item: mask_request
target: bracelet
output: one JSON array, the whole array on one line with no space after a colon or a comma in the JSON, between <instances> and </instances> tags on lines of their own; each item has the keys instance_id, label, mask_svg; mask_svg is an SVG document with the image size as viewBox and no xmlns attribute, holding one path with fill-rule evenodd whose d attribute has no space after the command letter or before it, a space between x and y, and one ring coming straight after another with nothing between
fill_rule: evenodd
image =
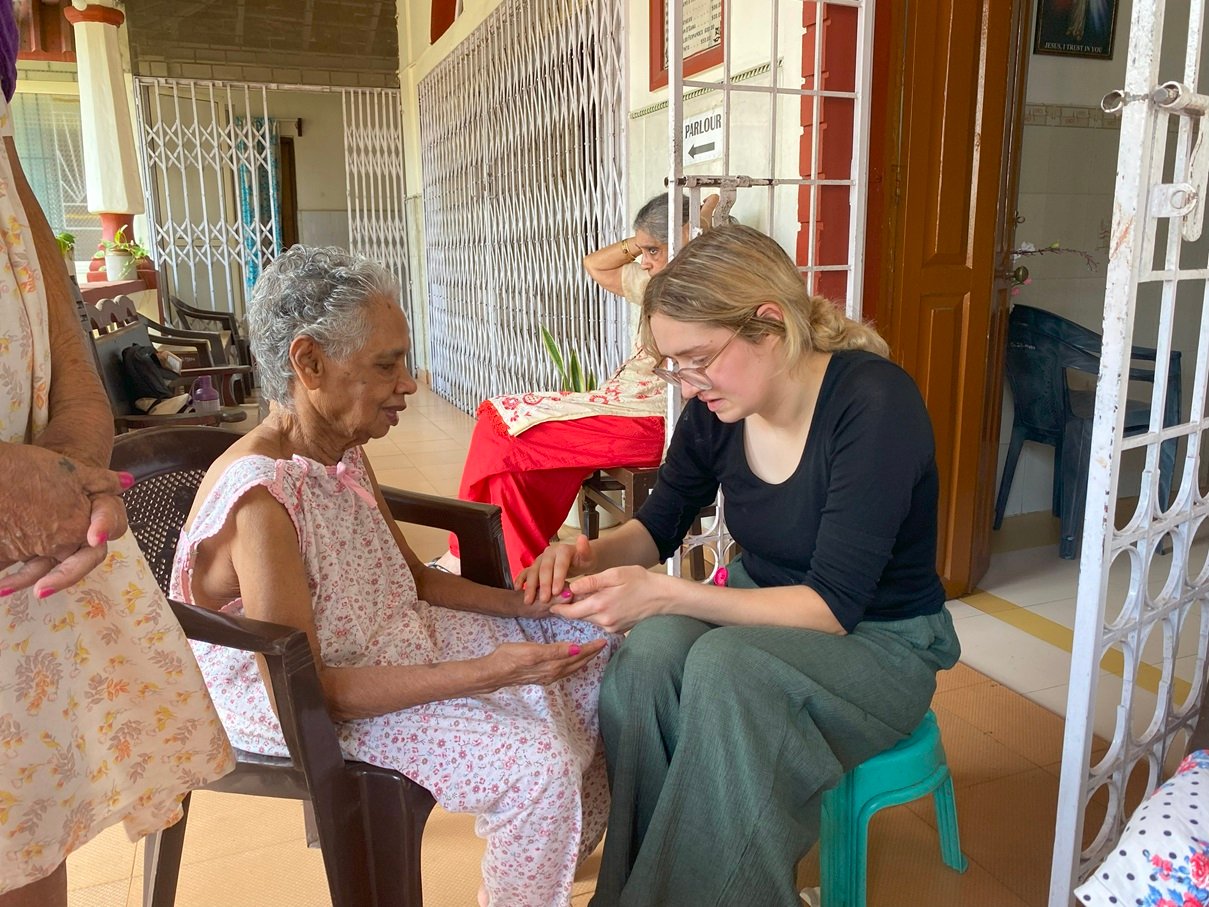
<instances>
[{"instance_id":1,"label":"bracelet","mask_svg":"<svg viewBox=\"0 0 1209 907\"><path fill-rule=\"evenodd\" d=\"M628 259L632 260L638 257L628 249L628 240L623 238L620 242L621 251L625 254Z\"/></svg>"}]
</instances>

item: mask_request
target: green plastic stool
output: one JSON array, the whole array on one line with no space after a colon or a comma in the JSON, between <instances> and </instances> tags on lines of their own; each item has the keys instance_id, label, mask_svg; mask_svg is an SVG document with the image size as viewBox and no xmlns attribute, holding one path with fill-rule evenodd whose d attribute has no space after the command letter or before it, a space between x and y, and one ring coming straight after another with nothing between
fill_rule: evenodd
<instances>
[{"instance_id":1,"label":"green plastic stool","mask_svg":"<svg viewBox=\"0 0 1209 907\"><path fill-rule=\"evenodd\" d=\"M866 877L868 846L868 825L874 813L886 807L907 803L931 793L934 800L942 860L945 864L958 872L965 872L968 865L960 846L953 786L934 713L930 709L914 732L892 748L867 760L845 774L839 785L823 794L820 842L820 882L822 907L866 907Z\"/></svg>"}]
</instances>

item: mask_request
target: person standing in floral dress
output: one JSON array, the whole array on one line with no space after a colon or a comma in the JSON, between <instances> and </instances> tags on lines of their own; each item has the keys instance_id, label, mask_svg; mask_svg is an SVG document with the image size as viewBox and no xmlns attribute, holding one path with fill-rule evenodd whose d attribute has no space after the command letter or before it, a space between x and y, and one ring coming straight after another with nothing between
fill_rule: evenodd
<instances>
[{"instance_id":1,"label":"person standing in floral dress","mask_svg":"<svg viewBox=\"0 0 1209 907\"><path fill-rule=\"evenodd\" d=\"M87 348L57 244L22 172L13 145L8 103L15 85L16 32L11 4L0 2L0 130L5 148L0 157L0 709L0 907L60 907L67 904L65 858L107 826L123 820L132 840L176 822L183 796L234 768L233 754L184 635L128 529L120 494L133 478L107 470L113 435L112 412Z\"/></svg>"}]
</instances>

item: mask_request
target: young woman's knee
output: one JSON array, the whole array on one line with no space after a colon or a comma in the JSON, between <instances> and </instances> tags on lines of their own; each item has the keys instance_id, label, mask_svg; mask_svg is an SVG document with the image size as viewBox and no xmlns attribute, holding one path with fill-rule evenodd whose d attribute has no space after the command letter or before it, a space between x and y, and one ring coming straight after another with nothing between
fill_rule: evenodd
<instances>
[{"instance_id":1,"label":"young woman's knee","mask_svg":"<svg viewBox=\"0 0 1209 907\"><path fill-rule=\"evenodd\" d=\"M620 649L612 658L605 672L601 693L601 707L602 711L615 701L622 705L632 703L632 696L645 690L654 692L669 682L679 687L688 654L696 642L710 629L710 625L694 619L680 616L658 616L641 621L629 633Z\"/></svg>"}]
</instances>

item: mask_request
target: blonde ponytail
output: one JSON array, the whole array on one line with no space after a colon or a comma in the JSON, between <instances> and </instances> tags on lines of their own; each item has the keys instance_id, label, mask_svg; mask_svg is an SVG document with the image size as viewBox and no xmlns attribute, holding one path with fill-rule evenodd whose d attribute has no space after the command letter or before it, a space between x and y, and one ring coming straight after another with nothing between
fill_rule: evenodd
<instances>
[{"instance_id":1,"label":"blonde ponytail","mask_svg":"<svg viewBox=\"0 0 1209 907\"><path fill-rule=\"evenodd\" d=\"M650 330L650 317L658 313L680 322L706 324L730 330L752 342L765 335L782 337L787 366L791 369L813 350L828 351L862 349L887 357L888 346L872 327L847 318L836 305L826 299L809 295L803 277L785 251L773 239L745 225L727 225L710 230L690 242L663 271L651 278L644 295L640 340L647 351L659 355ZM782 318L752 316L763 304L772 302L780 307Z\"/></svg>"},{"instance_id":2,"label":"blonde ponytail","mask_svg":"<svg viewBox=\"0 0 1209 907\"><path fill-rule=\"evenodd\" d=\"M846 317L834 302L822 297L812 295L809 299L810 309L808 320L810 328L812 348L823 352L857 349L864 350L886 357L890 356L888 344L871 326Z\"/></svg>"}]
</instances>

